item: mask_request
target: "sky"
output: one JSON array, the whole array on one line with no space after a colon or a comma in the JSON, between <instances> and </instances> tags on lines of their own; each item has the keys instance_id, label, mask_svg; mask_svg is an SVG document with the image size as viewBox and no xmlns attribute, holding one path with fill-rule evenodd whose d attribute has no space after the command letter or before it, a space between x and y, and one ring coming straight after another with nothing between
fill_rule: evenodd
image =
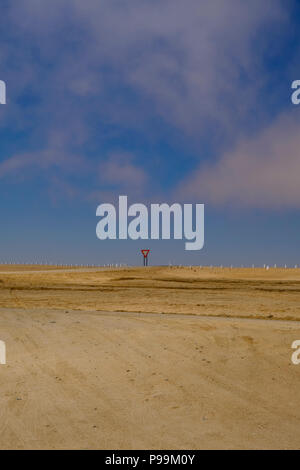
<instances>
[{"instance_id":1,"label":"sky","mask_svg":"<svg viewBox=\"0 0 300 470\"><path fill-rule=\"evenodd\" d=\"M149 264L242 265L300 265L300 107L291 103L291 83L300 78L300 2L289 0L253 0L249 3L242 0L87 0L19 0L15 2L0 0L0 77L7 85L7 105L0 105L0 191L1 241L0 262L115 263L142 264L141 248L151 248ZM99 241L96 236L96 208L100 203L117 202L118 195L128 195L129 203L141 202L147 205L158 202L205 203L205 245L201 251L185 252L184 241Z\"/></svg>"}]
</instances>

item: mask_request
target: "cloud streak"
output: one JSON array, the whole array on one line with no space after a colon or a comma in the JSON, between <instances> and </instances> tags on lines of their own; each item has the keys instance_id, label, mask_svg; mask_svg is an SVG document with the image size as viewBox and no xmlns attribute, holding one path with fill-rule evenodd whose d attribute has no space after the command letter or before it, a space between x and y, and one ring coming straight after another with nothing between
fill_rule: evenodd
<instances>
[{"instance_id":1,"label":"cloud streak","mask_svg":"<svg viewBox=\"0 0 300 470\"><path fill-rule=\"evenodd\" d=\"M249 121L253 120L253 103L256 103L255 116L258 124L265 110L259 99L261 89L266 85L267 75L264 66L264 56L273 39L273 34L263 34L267 27L275 35L288 24L287 16L280 0L253 0L247 3L242 0L189 1L175 0L150 1L146 0L55 0L48 2L41 0L20 0L10 5L4 17L0 63L10 90L10 102L6 119L0 119L2 126L14 124L19 132L27 134L26 148L3 156L0 165L0 179L15 174L36 171L48 171L53 181L52 169L59 168L61 185L68 188L76 171L79 176L83 169L88 173L90 191L123 190L127 187L141 194L151 180L157 183L157 175L149 169L146 152L132 151L137 157L131 159L125 151L118 155L115 149L121 147L118 140L133 131L144 140L164 141L169 145L166 129L182 136L182 148L203 157L203 142L219 153L225 145L233 145L247 133ZM197 178L205 185L202 174L211 179L220 173L228 182L230 172L242 173L245 167L254 172L254 158L250 158L251 150L247 148L240 160L237 156L225 157L213 168L199 169ZM223 198L230 202L230 193L223 188L218 190L214 196L207 191L211 200L217 203ZM190 194L197 194L197 180L191 176L186 179L191 186ZM261 164L267 174L268 157ZM10 39L10 30L14 30L14 41ZM165 182L162 178L159 185L163 189ZM159 157L162 162L165 157L163 153Z\"/></svg>"},{"instance_id":2,"label":"cloud streak","mask_svg":"<svg viewBox=\"0 0 300 470\"><path fill-rule=\"evenodd\" d=\"M180 185L179 192L183 198L196 198L218 207L226 206L248 208L275 209L300 209L300 186L299 182L300 166L300 141L299 126L296 114L291 113L280 116L266 129L252 139L242 140L233 151L226 153L214 165L204 165L199 168Z\"/></svg>"},{"instance_id":3,"label":"cloud streak","mask_svg":"<svg viewBox=\"0 0 300 470\"><path fill-rule=\"evenodd\" d=\"M99 168L99 179L103 185L111 187L116 187L125 192L136 196L144 193L145 191L147 183L147 175L145 171L134 163L134 154L118 152L109 155L105 162L100 163Z\"/></svg>"}]
</instances>

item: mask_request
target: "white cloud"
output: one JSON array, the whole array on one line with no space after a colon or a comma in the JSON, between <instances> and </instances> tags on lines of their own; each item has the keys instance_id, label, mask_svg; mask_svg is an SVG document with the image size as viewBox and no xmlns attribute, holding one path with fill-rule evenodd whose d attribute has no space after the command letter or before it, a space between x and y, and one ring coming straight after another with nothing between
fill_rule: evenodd
<instances>
[{"instance_id":1,"label":"white cloud","mask_svg":"<svg viewBox=\"0 0 300 470\"><path fill-rule=\"evenodd\" d=\"M102 110L108 120L118 118L117 108L134 108L134 104L126 98L126 92L121 98L114 101L111 96L126 86L138 94L140 101L146 100L147 106L135 109L139 119L146 121L149 116L160 116L168 123L176 127L186 134L196 138L213 125L215 136L233 132L232 127L237 127L241 120L246 119L250 108L264 80L263 55L272 42L272 34L262 35L264 28L272 26L273 33L286 26L286 14L279 0L253 0L249 3L242 0L216 0L209 2L205 0L162 0L158 1L140 0L121 1L113 0L55 0L49 3L42 0L20 0L11 10L11 16L19 34L24 36L33 45L38 42L42 59L49 60L53 65L49 78L52 90L56 88L82 95L96 91L101 98ZM125 111L121 109L118 124L122 125ZM132 117L132 109L128 113L128 118Z\"/></svg>"},{"instance_id":2,"label":"white cloud","mask_svg":"<svg viewBox=\"0 0 300 470\"><path fill-rule=\"evenodd\" d=\"M300 140L299 125L296 112L289 115L283 115L278 118L267 128L251 139L242 140L233 151L224 154L214 165L201 165L194 174L183 181L178 189L180 195L185 198L193 198L217 206L251 207L267 209L300 208L300 186L299 182L300 168Z\"/></svg>"},{"instance_id":3,"label":"white cloud","mask_svg":"<svg viewBox=\"0 0 300 470\"><path fill-rule=\"evenodd\" d=\"M101 146L111 131L115 140L130 128L148 137L153 122L163 122L182 135L188 145L193 141L195 154L201 147L201 138L209 136L211 142L234 141L242 136L255 102L257 116L263 107L258 97L267 75L263 60L274 34L287 25L285 10L280 0L253 0L249 3L242 0L190 0L186 2L179 0L52 0L20 0L11 4L3 26L13 33L14 40L3 41L0 62L13 96L7 115L13 114L15 126L28 133L28 140L35 149L38 142L42 142L40 150L15 152L12 157L6 157L0 166L0 177L30 168L49 169L53 166L82 172L83 160L90 169L91 185L95 185L94 168L100 166L112 183L123 189L125 178L131 186L138 180L137 189L142 192L146 179L142 157L124 163L112 156L106 161L107 151L102 151ZM34 92L39 104L25 107L16 102L28 89ZM249 157L240 160L236 156L237 173L242 172L242 167L255 165ZM215 168L215 172L230 173L230 160L224 159ZM97 161L90 156L88 147L94 137L91 154L99 154ZM199 179L205 170L212 179L215 174L211 168L199 171ZM220 188L220 195L210 196L216 202L224 196ZM157 175L149 173L146 177L156 182ZM192 177L194 195L197 191L197 184ZM157 140L165 138L165 134L159 134ZM262 34L268 27L268 34Z\"/></svg>"},{"instance_id":4,"label":"white cloud","mask_svg":"<svg viewBox=\"0 0 300 470\"><path fill-rule=\"evenodd\" d=\"M134 163L134 157L132 154L124 152L119 152L110 154L106 160L100 163L99 170L99 179L102 184L109 187L116 186L121 190L126 192L126 194L136 195L141 194L145 191L147 183L147 176L144 170Z\"/></svg>"}]
</instances>

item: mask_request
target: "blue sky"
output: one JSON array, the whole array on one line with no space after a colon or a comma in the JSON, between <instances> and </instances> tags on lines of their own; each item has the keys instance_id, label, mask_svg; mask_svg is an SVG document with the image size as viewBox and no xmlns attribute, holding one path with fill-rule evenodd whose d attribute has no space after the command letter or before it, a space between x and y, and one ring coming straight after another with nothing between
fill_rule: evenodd
<instances>
[{"instance_id":1,"label":"blue sky","mask_svg":"<svg viewBox=\"0 0 300 470\"><path fill-rule=\"evenodd\" d=\"M0 105L0 170L1 260L22 262L41 261L68 263L101 263L116 262L141 263L140 248L150 247L152 264L178 263L195 264L300 264L299 236L300 224L300 135L299 131L300 107L291 104L291 82L300 78L300 2L272 0L245 2L241 0L188 1L174 0L52 0L23 0L8 2L1 0L0 57L0 79L7 83L7 106ZM151 241L147 244L129 241L99 241L96 237L96 208L101 202L115 202L119 194L127 194L130 202L198 202L206 205L206 240L204 250L187 253L181 241Z\"/></svg>"}]
</instances>

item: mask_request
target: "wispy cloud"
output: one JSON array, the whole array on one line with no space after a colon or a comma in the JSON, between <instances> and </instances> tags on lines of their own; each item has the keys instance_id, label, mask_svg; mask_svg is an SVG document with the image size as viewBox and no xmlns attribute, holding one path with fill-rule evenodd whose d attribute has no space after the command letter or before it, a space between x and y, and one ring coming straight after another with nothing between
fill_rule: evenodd
<instances>
[{"instance_id":1,"label":"wispy cloud","mask_svg":"<svg viewBox=\"0 0 300 470\"><path fill-rule=\"evenodd\" d=\"M117 152L108 156L106 160L99 165L99 180L102 186L115 188L116 186L120 191L124 191L128 194L135 195L140 195L145 193L147 182L147 175L145 171L134 163L134 155L124 152Z\"/></svg>"},{"instance_id":2,"label":"wispy cloud","mask_svg":"<svg viewBox=\"0 0 300 470\"><path fill-rule=\"evenodd\" d=\"M192 145L196 154L202 155L203 138L220 148L224 142L232 144L245 133L253 112L253 102L257 103L255 115L258 121L263 108L258 98L265 81L264 56L275 34L287 24L287 17L280 0L253 0L247 3L242 0L189 1L175 0L133 0L121 2L114 0L55 0L48 2L41 0L20 0L9 6L3 22L1 68L9 84L9 105L3 125L12 124L27 135L27 148L4 156L0 168L0 177L34 168L43 171L57 166L70 174L77 170L79 175L85 163L90 172L90 185L93 191L104 190L107 182L122 190L125 183L139 191L145 187L146 173L143 152L137 152L134 160L112 155L114 145L109 140L113 132L115 140L130 130L147 137L154 129L156 140L166 139L163 126L167 126L182 135L186 146ZM156 180L158 176L147 169L147 180ZM95 178L98 169L106 176L105 180ZM263 35L264 30L271 27L273 34ZM10 30L14 30L14 40L10 38Z\"/></svg>"},{"instance_id":3,"label":"wispy cloud","mask_svg":"<svg viewBox=\"0 0 300 470\"><path fill-rule=\"evenodd\" d=\"M214 164L201 166L180 185L179 192L183 198L197 198L216 206L252 207L265 209L300 208L300 186L299 182L300 166L300 138L297 114L291 113L281 116L259 134L250 139L240 141L234 150L225 154Z\"/></svg>"}]
</instances>

